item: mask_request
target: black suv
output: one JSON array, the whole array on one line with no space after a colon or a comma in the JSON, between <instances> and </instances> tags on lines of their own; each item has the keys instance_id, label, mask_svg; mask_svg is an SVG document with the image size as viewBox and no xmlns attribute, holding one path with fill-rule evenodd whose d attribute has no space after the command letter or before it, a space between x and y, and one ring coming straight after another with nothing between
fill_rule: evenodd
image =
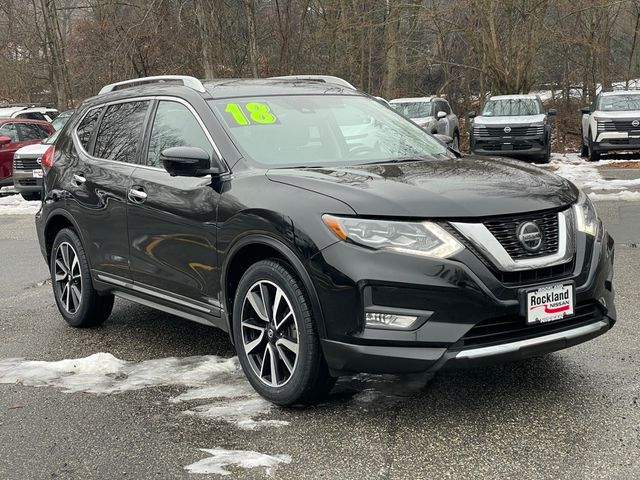
<instances>
[{"instance_id":1,"label":"black suv","mask_svg":"<svg viewBox=\"0 0 640 480\"><path fill-rule=\"evenodd\" d=\"M338 375L356 372L422 372L486 361L515 359L554 351L594 338L610 329L616 320L612 282L614 246L587 197L568 181L532 166L503 159L461 156L408 120L361 92L336 84L282 79L206 81L176 76L133 80L108 86L80 107L41 161L46 172L43 206L36 219L42 251L50 267L55 298L64 320L76 327L100 325L111 314L114 295L228 331L249 381L261 395L278 404L313 402L330 389Z\"/></svg>"}]
</instances>

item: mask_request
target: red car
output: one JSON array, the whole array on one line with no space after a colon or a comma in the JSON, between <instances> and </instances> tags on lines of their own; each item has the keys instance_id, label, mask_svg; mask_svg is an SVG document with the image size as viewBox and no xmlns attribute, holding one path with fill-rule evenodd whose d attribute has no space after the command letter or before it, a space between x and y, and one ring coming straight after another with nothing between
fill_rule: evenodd
<instances>
[{"instance_id":1,"label":"red car","mask_svg":"<svg viewBox=\"0 0 640 480\"><path fill-rule=\"evenodd\" d=\"M12 177L12 164L14 153L20 148L24 146L40 142L54 132L53 126L49 122L36 120L5 118L0 118L0 187L13 184Z\"/></svg>"}]
</instances>

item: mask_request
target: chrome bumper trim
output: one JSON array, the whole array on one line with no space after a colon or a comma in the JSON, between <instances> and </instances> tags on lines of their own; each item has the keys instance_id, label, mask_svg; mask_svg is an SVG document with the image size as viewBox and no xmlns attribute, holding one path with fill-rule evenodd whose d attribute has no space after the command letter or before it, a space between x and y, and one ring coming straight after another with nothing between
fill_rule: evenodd
<instances>
[{"instance_id":1,"label":"chrome bumper trim","mask_svg":"<svg viewBox=\"0 0 640 480\"><path fill-rule=\"evenodd\" d=\"M540 346L561 339L570 340L598 332L604 329L608 329L609 324L605 319L591 324L565 331L534 338L503 344L492 346L463 350L456 354L455 359L475 359L516 352L524 347Z\"/></svg>"}]
</instances>

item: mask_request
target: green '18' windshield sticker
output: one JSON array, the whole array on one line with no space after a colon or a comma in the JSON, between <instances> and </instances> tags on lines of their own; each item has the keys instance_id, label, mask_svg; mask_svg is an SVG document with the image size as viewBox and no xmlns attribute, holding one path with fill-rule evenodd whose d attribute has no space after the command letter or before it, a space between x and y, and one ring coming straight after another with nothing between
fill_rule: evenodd
<instances>
[{"instance_id":1,"label":"green '18' windshield sticker","mask_svg":"<svg viewBox=\"0 0 640 480\"><path fill-rule=\"evenodd\" d=\"M226 118L227 122L231 127L253 125L263 125L279 123L276 115L272 112L270 107L266 103L256 102L250 102L242 105L238 103L230 103L226 104L225 112L227 113Z\"/></svg>"}]
</instances>

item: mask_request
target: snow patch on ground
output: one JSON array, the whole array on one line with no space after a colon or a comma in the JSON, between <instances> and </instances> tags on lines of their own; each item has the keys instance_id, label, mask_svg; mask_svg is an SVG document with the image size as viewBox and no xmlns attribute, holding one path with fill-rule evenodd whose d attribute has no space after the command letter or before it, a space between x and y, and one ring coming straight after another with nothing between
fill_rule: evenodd
<instances>
[{"instance_id":1,"label":"snow patch on ground","mask_svg":"<svg viewBox=\"0 0 640 480\"><path fill-rule=\"evenodd\" d=\"M0 359L0 383L15 384L37 387L51 387L60 388L66 393L114 394L146 388L165 386L185 386L191 389L178 396L168 400L172 403L194 402L206 400L210 403L189 407L184 413L228 422L244 429L254 429L258 427L288 425L286 421L257 419L272 409L273 405L260 397L248 384L239 365L237 357L227 358L212 356L175 357L147 360L137 363L119 359L108 353L97 353L88 357L55 361L33 361L21 359Z\"/></svg>"},{"instance_id":2,"label":"snow patch on ground","mask_svg":"<svg viewBox=\"0 0 640 480\"><path fill-rule=\"evenodd\" d=\"M548 164L537 164L542 168L551 170L555 173L573 182L580 187L588 190L588 194L592 200L602 201L606 200L631 201L636 201L640 199L640 193L627 190L634 188L640 188L640 179L607 179L601 175L599 167L604 165L617 163L617 160L603 160L599 162L591 162L581 157L576 153L553 154L551 160ZM599 193L599 192L617 191L617 193Z\"/></svg>"},{"instance_id":3,"label":"snow patch on ground","mask_svg":"<svg viewBox=\"0 0 640 480\"><path fill-rule=\"evenodd\" d=\"M14 194L2 197L0 197L0 215L35 215L40 208L41 202L39 201L25 201L22 196Z\"/></svg>"},{"instance_id":4,"label":"snow patch on ground","mask_svg":"<svg viewBox=\"0 0 640 480\"><path fill-rule=\"evenodd\" d=\"M597 201L626 201L635 202L640 201L640 192L636 191L630 191L626 190L619 192L598 194L600 193L590 193L589 196L592 200Z\"/></svg>"},{"instance_id":5,"label":"snow patch on ground","mask_svg":"<svg viewBox=\"0 0 640 480\"><path fill-rule=\"evenodd\" d=\"M224 476L232 474L232 472L224 467L236 467L245 469L260 468L266 468L266 474L272 477L274 468L281 464L289 464L292 458L288 455L269 455L253 451L237 450L227 450L219 448L213 449L199 449L211 456L201 460L185 467L185 469L191 473L204 474L215 474Z\"/></svg>"}]
</instances>

